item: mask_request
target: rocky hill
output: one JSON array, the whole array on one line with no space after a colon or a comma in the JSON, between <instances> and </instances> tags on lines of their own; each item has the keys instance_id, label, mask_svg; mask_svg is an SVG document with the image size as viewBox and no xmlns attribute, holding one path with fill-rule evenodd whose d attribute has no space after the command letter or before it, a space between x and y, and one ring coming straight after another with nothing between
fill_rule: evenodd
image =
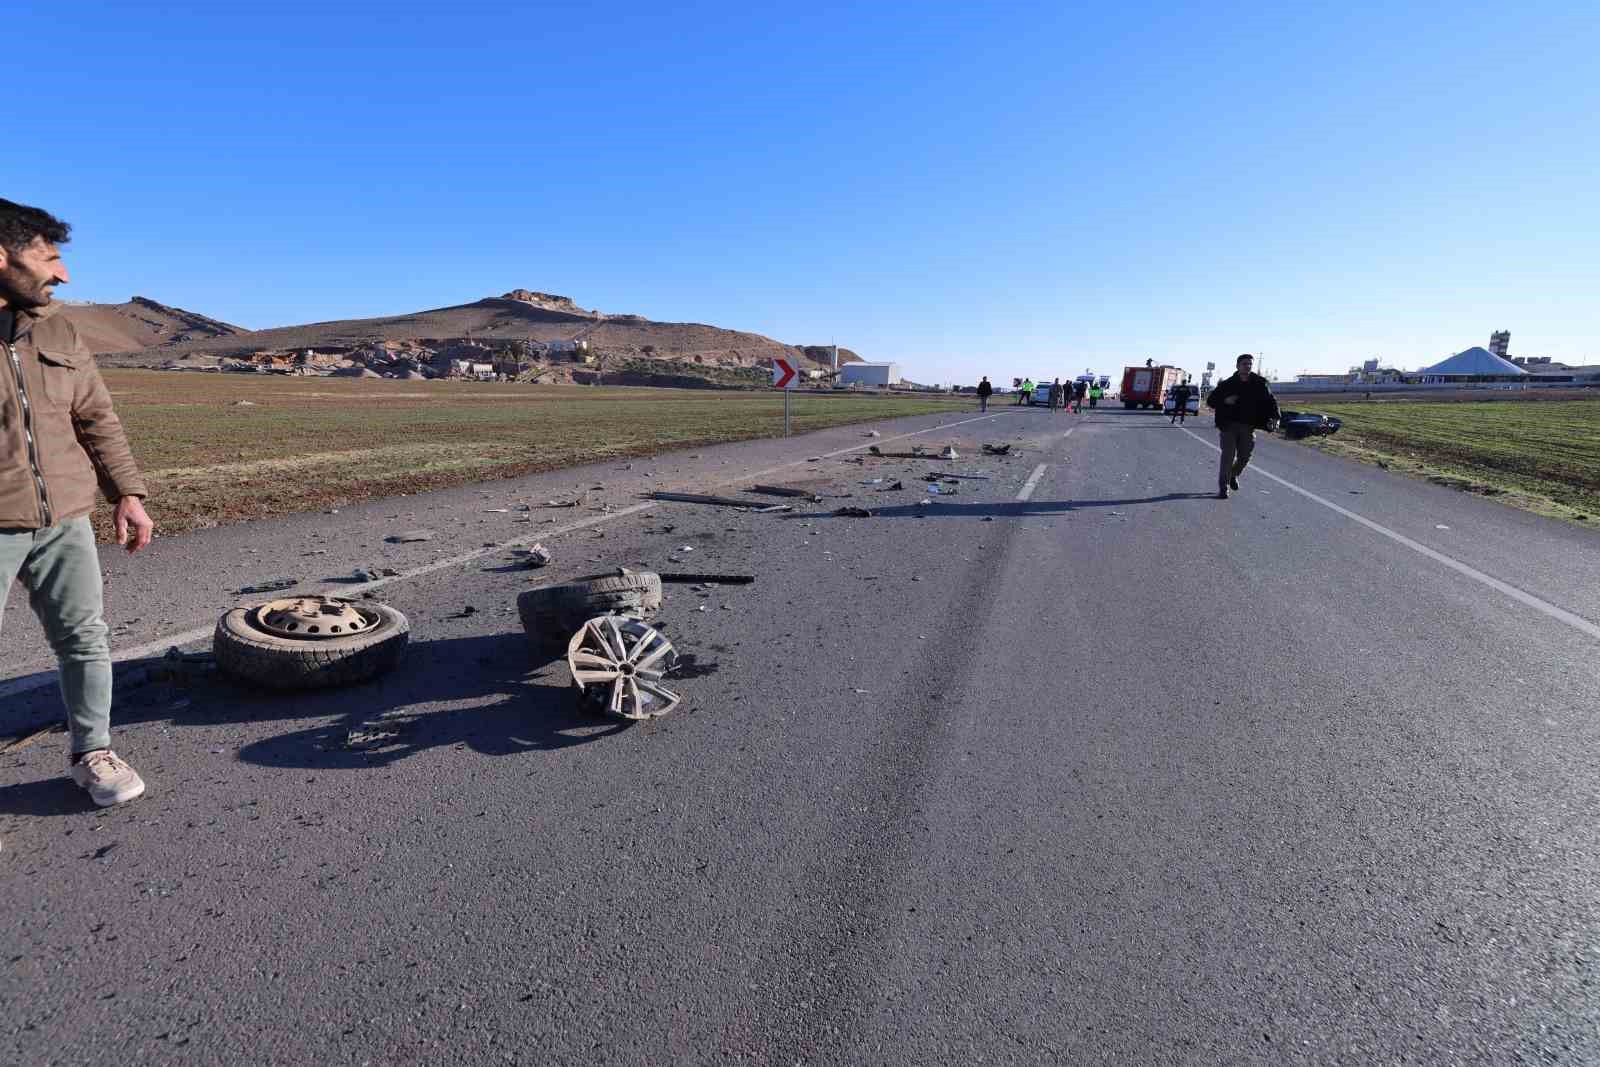
<instances>
[{"instance_id":1,"label":"rocky hill","mask_svg":"<svg viewBox=\"0 0 1600 1067\"><path fill-rule=\"evenodd\" d=\"M660 372L675 379L701 377L709 381L756 380L772 358L785 358L820 369L831 367L832 347L789 345L762 335L698 323L657 321L630 314L609 314L580 307L571 298L523 288L466 304L383 317L331 321L248 331L213 323L220 329L206 334L197 328L144 346L99 344L103 364L195 367L244 360L267 364L297 360L307 366L306 352L343 364L388 366L399 355L420 373L447 368L451 359L487 360L524 355L544 380L583 380L595 373L627 365L630 378L647 379L644 367L661 363ZM860 361L856 353L841 347L839 362ZM575 344L585 351L583 357L570 353Z\"/></svg>"},{"instance_id":2,"label":"rocky hill","mask_svg":"<svg viewBox=\"0 0 1600 1067\"><path fill-rule=\"evenodd\" d=\"M62 314L73 322L90 350L97 353L133 351L179 345L194 341L230 337L248 332L242 328L182 309L168 306L141 296L135 296L125 303L111 304L63 302Z\"/></svg>"}]
</instances>

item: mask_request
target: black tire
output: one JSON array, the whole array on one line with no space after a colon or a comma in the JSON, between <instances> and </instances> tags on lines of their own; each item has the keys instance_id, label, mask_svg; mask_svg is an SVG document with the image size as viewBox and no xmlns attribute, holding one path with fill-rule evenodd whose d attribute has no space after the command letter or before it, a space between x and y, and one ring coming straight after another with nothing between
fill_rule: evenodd
<instances>
[{"instance_id":1,"label":"black tire","mask_svg":"<svg viewBox=\"0 0 1600 1067\"><path fill-rule=\"evenodd\" d=\"M220 618L214 634L213 650L219 670L240 680L274 689L317 688L361 682L392 669L409 643L409 622L400 611L378 602L358 605L357 610L377 622L371 630L352 636L318 641L286 639L257 629L248 622L249 607L231 610Z\"/></svg>"},{"instance_id":2,"label":"black tire","mask_svg":"<svg viewBox=\"0 0 1600 1067\"><path fill-rule=\"evenodd\" d=\"M628 572L620 574L598 575L529 590L519 595L517 602L523 628L537 649L564 648L574 631L590 618L608 614L626 615L641 619L653 618L663 604L660 576L653 572Z\"/></svg>"}]
</instances>

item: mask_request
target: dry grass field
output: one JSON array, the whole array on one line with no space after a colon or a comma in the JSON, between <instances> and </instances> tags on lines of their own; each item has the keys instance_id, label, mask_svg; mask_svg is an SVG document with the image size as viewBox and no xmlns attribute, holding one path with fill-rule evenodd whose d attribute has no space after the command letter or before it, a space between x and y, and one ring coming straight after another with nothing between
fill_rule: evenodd
<instances>
[{"instance_id":1,"label":"dry grass field","mask_svg":"<svg viewBox=\"0 0 1600 1067\"><path fill-rule=\"evenodd\" d=\"M1520 394L1514 399L1443 401L1392 400L1321 403L1307 397L1281 396L1282 407L1323 412L1344 420L1339 434L1307 441L1312 446L1470 492L1481 494L1539 513L1600 525L1600 397L1579 399Z\"/></svg>"},{"instance_id":2,"label":"dry grass field","mask_svg":"<svg viewBox=\"0 0 1600 1067\"><path fill-rule=\"evenodd\" d=\"M782 397L778 393L325 378L106 370L105 376L139 462L151 485L153 511L164 534L280 514L335 507L342 503L704 444L776 436L782 431ZM794 430L798 433L849 423L973 407L972 399L801 392L794 398ZM104 537L110 509L103 507L96 522Z\"/></svg>"}]
</instances>

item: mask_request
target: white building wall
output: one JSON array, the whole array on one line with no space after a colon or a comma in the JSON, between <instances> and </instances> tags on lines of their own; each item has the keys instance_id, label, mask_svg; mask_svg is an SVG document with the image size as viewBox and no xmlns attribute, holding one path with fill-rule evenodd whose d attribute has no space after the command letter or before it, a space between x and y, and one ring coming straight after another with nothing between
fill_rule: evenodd
<instances>
[{"instance_id":1,"label":"white building wall","mask_svg":"<svg viewBox=\"0 0 1600 1067\"><path fill-rule=\"evenodd\" d=\"M890 363L848 363L841 366L839 381L847 385L856 384L881 387L900 383L901 373L898 364Z\"/></svg>"}]
</instances>

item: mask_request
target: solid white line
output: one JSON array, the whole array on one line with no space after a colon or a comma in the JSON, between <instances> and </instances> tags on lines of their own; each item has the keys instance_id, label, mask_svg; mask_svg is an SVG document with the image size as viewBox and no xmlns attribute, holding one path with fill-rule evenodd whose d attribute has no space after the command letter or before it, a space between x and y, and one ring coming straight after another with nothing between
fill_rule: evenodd
<instances>
[{"instance_id":1,"label":"solid white line","mask_svg":"<svg viewBox=\"0 0 1600 1067\"><path fill-rule=\"evenodd\" d=\"M1017 495L1016 500L1025 501L1029 499L1046 470L1047 465L1040 463L1033 471Z\"/></svg>"},{"instance_id":2,"label":"solid white line","mask_svg":"<svg viewBox=\"0 0 1600 1067\"><path fill-rule=\"evenodd\" d=\"M390 576L355 585L326 586L301 595L335 595L343 597L357 597L367 591L468 563L480 558L515 547L526 547L536 541L599 525L620 518L654 509L657 502L646 502L618 509L551 529L466 552ZM113 663L145 658L162 653L173 646L193 643L211 635L216 627L212 624L170 635L139 645L112 651ZM864 444L823 453L820 458L830 458L882 444L1004 416L1010 412L998 412L878 439ZM48 663L31 665L34 673L0 683L0 700L55 684L55 672L48 669ZM755 479L808 463L809 459L788 463L751 473L741 474L713 484L718 486Z\"/></svg>"},{"instance_id":3,"label":"solid white line","mask_svg":"<svg viewBox=\"0 0 1600 1067\"><path fill-rule=\"evenodd\" d=\"M1591 637L1600 639L1600 625L1546 601L1365 517L1252 464L1251 470L1363 526L1454 570ZM1220 454L1220 447L1183 428L1184 432Z\"/></svg>"}]
</instances>

